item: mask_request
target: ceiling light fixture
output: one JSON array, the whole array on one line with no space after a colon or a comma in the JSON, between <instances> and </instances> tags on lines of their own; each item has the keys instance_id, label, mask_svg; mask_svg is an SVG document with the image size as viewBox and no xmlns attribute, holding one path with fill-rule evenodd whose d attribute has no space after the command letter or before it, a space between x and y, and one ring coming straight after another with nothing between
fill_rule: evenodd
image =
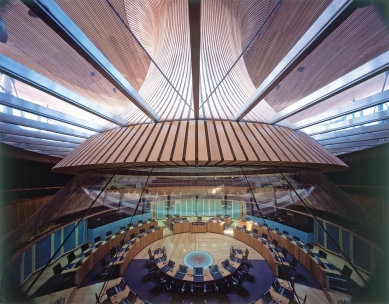
<instances>
[{"instance_id":1,"label":"ceiling light fixture","mask_svg":"<svg viewBox=\"0 0 389 304\"><path fill-rule=\"evenodd\" d=\"M117 93L117 88L113 88L113 92L116 93Z\"/></svg>"},{"instance_id":2,"label":"ceiling light fixture","mask_svg":"<svg viewBox=\"0 0 389 304\"><path fill-rule=\"evenodd\" d=\"M28 10L28 15L33 18L39 18L32 10Z\"/></svg>"},{"instance_id":3,"label":"ceiling light fixture","mask_svg":"<svg viewBox=\"0 0 389 304\"><path fill-rule=\"evenodd\" d=\"M3 20L0 17L0 42L2 43L6 43L8 39L8 35L7 31L6 26Z\"/></svg>"},{"instance_id":4,"label":"ceiling light fixture","mask_svg":"<svg viewBox=\"0 0 389 304\"><path fill-rule=\"evenodd\" d=\"M97 72L93 71L91 71L90 75L93 77L97 77Z\"/></svg>"},{"instance_id":5,"label":"ceiling light fixture","mask_svg":"<svg viewBox=\"0 0 389 304\"><path fill-rule=\"evenodd\" d=\"M306 68L302 66L298 68L297 71L299 72L303 72L305 69Z\"/></svg>"},{"instance_id":6,"label":"ceiling light fixture","mask_svg":"<svg viewBox=\"0 0 389 304\"><path fill-rule=\"evenodd\" d=\"M278 91L280 89L280 85L279 84L275 86L275 89Z\"/></svg>"}]
</instances>

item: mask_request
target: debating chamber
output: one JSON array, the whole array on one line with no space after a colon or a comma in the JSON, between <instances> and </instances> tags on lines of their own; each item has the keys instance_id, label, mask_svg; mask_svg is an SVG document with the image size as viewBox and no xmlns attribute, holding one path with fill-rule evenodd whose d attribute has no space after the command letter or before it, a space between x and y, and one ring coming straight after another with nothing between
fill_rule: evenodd
<instances>
[{"instance_id":1,"label":"debating chamber","mask_svg":"<svg viewBox=\"0 0 389 304\"><path fill-rule=\"evenodd\" d=\"M113 304L210 303L256 304L385 303L389 297L388 228L386 221L389 214L389 2L382 0L2 0L0 4L0 86L1 224L0 303L72 304L77 303Z\"/></svg>"}]
</instances>

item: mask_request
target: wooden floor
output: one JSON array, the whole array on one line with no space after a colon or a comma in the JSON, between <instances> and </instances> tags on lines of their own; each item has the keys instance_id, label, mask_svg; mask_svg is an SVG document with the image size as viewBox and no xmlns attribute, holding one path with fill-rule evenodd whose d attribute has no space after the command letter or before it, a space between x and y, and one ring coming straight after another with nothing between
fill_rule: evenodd
<instances>
[{"instance_id":1,"label":"wooden floor","mask_svg":"<svg viewBox=\"0 0 389 304\"><path fill-rule=\"evenodd\" d=\"M177 263L181 263L184 256L189 252L196 250L200 250L205 251L212 255L215 263L219 264L229 256L230 252L230 248L232 245L241 250L249 249L249 259L254 260L259 260L264 258L252 248L241 242L230 237L212 233L199 233L195 234L189 233L183 233L181 234L173 235L162 239L143 249L135 258L138 259L148 259L148 249L154 250L160 247L165 246L168 258L173 260Z\"/></svg>"}]
</instances>

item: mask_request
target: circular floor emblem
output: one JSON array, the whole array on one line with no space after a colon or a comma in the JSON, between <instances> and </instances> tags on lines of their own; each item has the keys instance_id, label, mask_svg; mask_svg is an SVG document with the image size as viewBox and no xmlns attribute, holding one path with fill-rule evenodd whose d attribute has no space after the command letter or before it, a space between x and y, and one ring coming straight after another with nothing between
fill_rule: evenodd
<instances>
[{"instance_id":1,"label":"circular floor emblem","mask_svg":"<svg viewBox=\"0 0 389 304\"><path fill-rule=\"evenodd\" d=\"M203 251L195 250L197 251L193 251L186 254L183 259L183 263L190 268L196 267L200 267L207 268L213 264L213 259L212 255L204 251Z\"/></svg>"}]
</instances>

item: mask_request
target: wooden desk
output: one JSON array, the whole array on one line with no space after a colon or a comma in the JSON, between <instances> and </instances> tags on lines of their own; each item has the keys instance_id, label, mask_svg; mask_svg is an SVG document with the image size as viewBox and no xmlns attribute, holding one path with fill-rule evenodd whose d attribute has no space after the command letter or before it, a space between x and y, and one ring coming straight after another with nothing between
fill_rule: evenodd
<instances>
[{"instance_id":1,"label":"wooden desk","mask_svg":"<svg viewBox=\"0 0 389 304\"><path fill-rule=\"evenodd\" d=\"M258 226L254 224L254 228L258 230L259 236L263 233L270 234L269 240L275 239L279 242L279 246L287 248L290 253L309 271L310 271L321 286L328 287L326 278L328 274L340 274L339 271L327 269L320 265L318 261L313 257L304 249L298 246L296 242L288 240L285 236L277 234L275 231L270 231L264 227ZM246 232L238 229L233 229L234 238L240 240L253 248L263 256L268 263L273 272L277 278L279 274L279 265L289 266L289 263L279 263L275 260L273 252L269 249L267 245L263 244L261 240Z\"/></svg>"},{"instance_id":2,"label":"wooden desk","mask_svg":"<svg viewBox=\"0 0 389 304\"><path fill-rule=\"evenodd\" d=\"M207 221L206 224L206 228L207 232L209 232L223 234L223 233L225 229L225 223L223 222L211 221Z\"/></svg>"},{"instance_id":3,"label":"wooden desk","mask_svg":"<svg viewBox=\"0 0 389 304\"><path fill-rule=\"evenodd\" d=\"M75 283L78 287L87 275L97 263L108 254L112 247L117 248L120 244L122 240L126 241L130 238L129 236L134 233L135 235L139 234L140 229L144 229L147 231L150 225L154 223L146 223L141 225L133 227L127 231L123 231L119 234L114 236L110 239L108 241L104 241L98 248L94 248L92 252L89 256L82 259L82 264L75 268L63 271L63 273L67 273L74 272L75 276ZM139 251L153 242L163 237L162 229L159 229L145 236L133 249L130 248L130 254L126 253L123 260L115 263L114 264L122 265L120 272L123 277L123 275L130 262L133 258ZM127 263L126 257L133 255L129 261Z\"/></svg>"},{"instance_id":4,"label":"wooden desk","mask_svg":"<svg viewBox=\"0 0 389 304\"><path fill-rule=\"evenodd\" d=\"M157 266L162 272L176 280L180 280L179 279L173 277L177 274L179 267L179 263L175 263L175 267L170 271L170 270L165 272L163 268L167 265L167 261L163 262L161 262L157 264ZM204 269L203 272L203 279L205 283L210 282L216 281L211 274L209 270L210 269ZM182 281L187 282L193 282L193 269L188 269L186 274L183 278ZM218 265L220 274L224 277L231 275L234 272L230 272L222 267L221 265ZM230 265L236 269L237 272L240 266L240 263L238 263L230 261ZM242 255L237 255L238 258L242 258Z\"/></svg>"},{"instance_id":5,"label":"wooden desk","mask_svg":"<svg viewBox=\"0 0 389 304\"><path fill-rule=\"evenodd\" d=\"M273 286L271 286L270 289L269 289L274 302L277 303L283 304L287 304L291 301L289 299L281 295L274 290ZM256 301L255 304L265 304L263 300L261 299L260 299Z\"/></svg>"},{"instance_id":6,"label":"wooden desk","mask_svg":"<svg viewBox=\"0 0 389 304\"><path fill-rule=\"evenodd\" d=\"M191 232L191 222L187 221L189 222L173 222L172 224L173 230L173 234L183 233L187 232Z\"/></svg>"},{"instance_id":7,"label":"wooden desk","mask_svg":"<svg viewBox=\"0 0 389 304\"><path fill-rule=\"evenodd\" d=\"M206 233L207 231L207 229L206 222L201 221L197 221L195 222L191 222L191 232L194 233Z\"/></svg>"}]
</instances>

